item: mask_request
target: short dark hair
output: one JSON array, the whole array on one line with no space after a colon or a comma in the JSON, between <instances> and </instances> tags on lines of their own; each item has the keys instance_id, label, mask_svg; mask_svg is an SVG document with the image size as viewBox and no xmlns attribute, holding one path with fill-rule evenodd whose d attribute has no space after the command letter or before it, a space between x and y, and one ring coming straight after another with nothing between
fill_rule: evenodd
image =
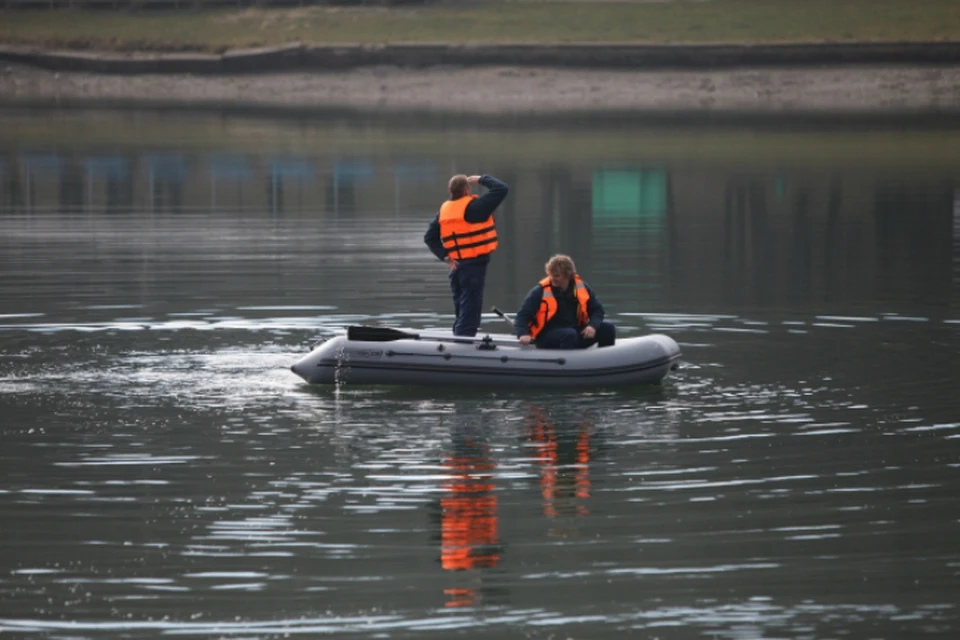
<instances>
[{"instance_id":1,"label":"short dark hair","mask_svg":"<svg viewBox=\"0 0 960 640\"><path fill-rule=\"evenodd\" d=\"M466 175L462 174L451 176L448 187L450 193L453 198L459 198L465 196L469 189Z\"/></svg>"}]
</instances>

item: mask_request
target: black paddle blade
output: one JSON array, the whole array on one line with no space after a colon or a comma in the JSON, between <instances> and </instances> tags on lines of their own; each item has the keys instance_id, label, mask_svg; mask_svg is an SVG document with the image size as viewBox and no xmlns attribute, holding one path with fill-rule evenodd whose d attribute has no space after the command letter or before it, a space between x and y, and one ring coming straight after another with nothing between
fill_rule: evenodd
<instances>
[{"instance_id":1,"label":"black paddle blade","mask_svg":"<svg viewBox=\"0 0 960 640\"><path fill-rule=\"evenodd\" d=\"M353 341L392 341L404 339L412 339L417 340L421 338L418 334L405 332L400 330L387 327L367 326L347 326L347 339Z\"/></svg>"}]
</instances>

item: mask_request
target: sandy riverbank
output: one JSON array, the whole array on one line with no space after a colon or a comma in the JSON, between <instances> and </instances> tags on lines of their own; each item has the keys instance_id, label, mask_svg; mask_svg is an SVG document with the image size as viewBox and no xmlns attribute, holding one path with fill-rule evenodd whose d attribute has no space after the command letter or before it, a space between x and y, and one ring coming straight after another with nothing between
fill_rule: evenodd
<instances>
[{"instance_id":1,"label":"sandy riverbank","mask_svg":"<svg viewBox=\"0 0 960 640\"><path fill-rule=\"evenodd\" d=\"M0 68L0 104L105 102L113 104L214 105L352 109L368 111L430 111L467 114L550 114L585 111L682 112L799 112L960 113L960 66L834 66L823 68L773 68L705 70L654 70L630 71L544 67L438 67L418 69L379 66L340 71L305 71L235 75L207 75L175 74L123 75L70 71L51 71L9 62Z\"/></svg>"}]
</instances>

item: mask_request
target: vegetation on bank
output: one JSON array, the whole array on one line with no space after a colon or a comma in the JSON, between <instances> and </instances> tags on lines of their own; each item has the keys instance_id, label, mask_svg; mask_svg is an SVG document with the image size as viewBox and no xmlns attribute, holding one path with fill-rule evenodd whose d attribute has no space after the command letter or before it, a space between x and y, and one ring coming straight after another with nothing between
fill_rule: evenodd
<instances>
[{"instance_id":1,"label":"vegetation on bank","mask_svg":"<svg viewBox=\"0 0 960 640\"><path fill-rule=\"evenodd\" d=\"M662 44L831 42L919 42L960 40L960 2L949 0L677 0L650 2L621 0L485 0L481 2L345 6L322 5L296 8L188 9L157 11L52 9L0 9L0 43L66 48L123 51L221 51L232 48L276 45L298 41L310 45L357 43L384 44L409 43L598 43L612 42Z\"/></svg>"}]
</instances>

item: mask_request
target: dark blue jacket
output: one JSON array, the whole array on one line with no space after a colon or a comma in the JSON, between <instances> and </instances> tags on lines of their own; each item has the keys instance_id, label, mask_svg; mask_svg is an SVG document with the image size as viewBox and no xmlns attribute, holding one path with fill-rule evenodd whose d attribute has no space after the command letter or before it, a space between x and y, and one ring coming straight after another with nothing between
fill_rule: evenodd
<instances>
[{"instance_id":1,"label":"dark blue jacket","mask_svg":"<svg viewBox=\"0 0 960 640\"><path fill-rule=\"evenodd\" d=\"M479 180L480 184L489 190L474 200L467 206L464 217L467 222L474 223L481 223L486 221L494 212L508 194L508 185L490 175L482 175ZM424 237L424 241L430 250L438 259L443 260L448 256L441 240L439 217L439 210L429 225ZM479 257L461 261L477 264L489 262L490 253Z\"/></svg>"},{"instance_id":2,"label":"dark blue jacket","mask_svg":"<svg viewBox=\"0 0 960 640\"><path fill-rule=\"evenodd\" d=\"M560 328L569 328L582 329L577 320L577 303L574 293L573 278L569 287L562 293L554 287L554 292L558 305L557 312L539 335L550 330ZM514 325L516 336L531 335L529 327L539 311L543 296L544 289L538 283L527 294L514 318ZM589 318L588 325L598 328L603 321L605 316L604 308L591 287L584 283L590 295L587 311Z\"/></svg>"}]
</instances>

